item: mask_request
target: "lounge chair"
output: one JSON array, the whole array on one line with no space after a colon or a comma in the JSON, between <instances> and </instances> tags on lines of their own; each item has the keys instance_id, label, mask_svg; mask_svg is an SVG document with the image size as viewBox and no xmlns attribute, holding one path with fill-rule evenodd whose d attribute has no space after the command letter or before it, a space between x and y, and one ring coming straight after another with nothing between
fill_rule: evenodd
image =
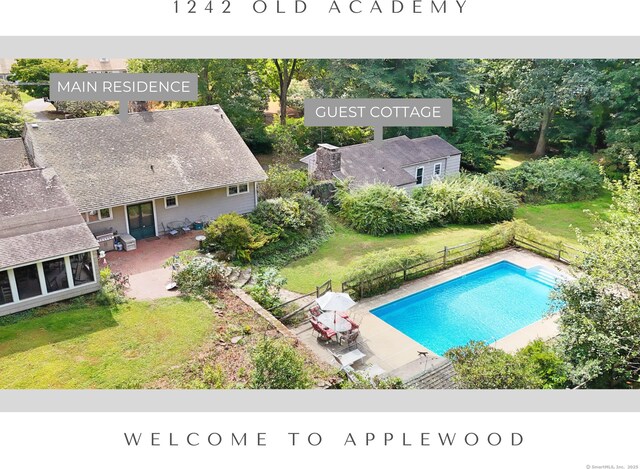
<instances>
[{"instance_id":1,"label":"lounge chair","mask_svg":"<svg viewBox=\"0 0 640 469\"><path fill-rule=\"evenodd\" d=\"M351 366L357 362L357 361L361 360L366 357L366 354L356 348L353 350L344 354L339 355L332 353L334 357L342 367Z\"/></svg>"}]
</instances>

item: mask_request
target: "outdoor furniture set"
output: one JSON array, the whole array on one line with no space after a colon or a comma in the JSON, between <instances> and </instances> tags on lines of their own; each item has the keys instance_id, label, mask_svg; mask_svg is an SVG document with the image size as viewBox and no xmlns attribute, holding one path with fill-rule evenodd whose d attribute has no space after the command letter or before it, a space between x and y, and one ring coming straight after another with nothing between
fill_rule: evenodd
<instances>
[{"instance_id":1,"label":"outdoor furniture set","mask_svg":"<svg viewBox=\"0 0 640 469\"><path fill-rule=\"evenodd\" d=\"M165 233L173 237L183 234L187 234L194 230L202 230L211 222L211 218L205 215L203 215L193 222L187 218L182 221L174 221L167 223L166 227L162 224L163 229Z\"/></svg>"}]
</instances>

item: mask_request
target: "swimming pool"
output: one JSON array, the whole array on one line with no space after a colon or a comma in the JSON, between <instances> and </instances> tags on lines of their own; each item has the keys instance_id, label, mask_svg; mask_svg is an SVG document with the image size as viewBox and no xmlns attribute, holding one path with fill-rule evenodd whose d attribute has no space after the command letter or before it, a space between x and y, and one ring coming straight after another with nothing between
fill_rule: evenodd
<instances>
[{"instance_id":1,"label":"swimming pool","mask_svg":"<svg viewBox=\"0 0 640 469\"><path fill-rule=\"evenodd\" d=\"M557 279L553 273L540 266L525 269L507 261L501 261L489 266L371 310L373 314L430 350L441 355L452 347L464 345L471 340L491 343L543 318L549 309L549 295Z\"/></svg>"}]
</instances>

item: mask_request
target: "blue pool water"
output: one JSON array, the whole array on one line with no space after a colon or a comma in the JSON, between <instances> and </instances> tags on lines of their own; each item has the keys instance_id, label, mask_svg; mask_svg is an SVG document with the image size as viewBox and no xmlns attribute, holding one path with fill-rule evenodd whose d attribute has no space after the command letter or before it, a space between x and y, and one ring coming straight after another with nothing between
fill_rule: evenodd
<instances>
[{"instance_id":1,"label":"blue pool water","mask_svg":"<svg viewBox=\"0 0 640 469\"><path fill-rule=\"evenodd\" d=\"M372 310L373 314L430 350L440 355L452 347L464 345L471 340L493 342L541 319L549 309L549 295L556 279L544 269L537 268L525 269L506 261L502 261L495 264L430 288Z\"/></svg>"}]
</instances>

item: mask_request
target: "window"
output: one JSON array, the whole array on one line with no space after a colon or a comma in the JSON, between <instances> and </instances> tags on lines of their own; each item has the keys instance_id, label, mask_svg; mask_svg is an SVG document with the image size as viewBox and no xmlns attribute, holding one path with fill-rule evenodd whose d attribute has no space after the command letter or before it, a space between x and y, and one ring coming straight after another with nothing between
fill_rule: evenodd
<instances>
[{"instance_id":1,"label":"window","mask_svg":"<svg viewBox=\"0 0 640 469\"><path fill-rule=\"evenodd\" d=\"M247 183L236 185L227 187L228 196L232 196L240 194L248 193L249 191L249 187Z\"/></svg>"},{"instance_id":2,"label":"window","mask_svg":"<svg viewBox=\"0 0 640 469\"><path fill-rule=\"evenodd\" d=\"M434 166L433 175L436 176L440 176L442 173L442 163L436 163Z\"/></svg>"},{"instance_id":3,"label":"window","mask_svg":"<svg viewBox=\"0 0 640 469\"><path fill-rule=\"evenodd\" d=\"M169 197L165 197L165 209L174 208L174 207L178 207L178 197L176 196L167 196Z\"/></svg>"},{"instance_id":4,"label":"window","mask_svg":"<svg viewBox=\"0 0 640 469\"><path fill-rule=\"evenodd\" d=\"M0 305L11 303L14 301L10 283L8 271L0 271Z\"/></svg>"},{"instance_id":5,"label":"window","mask_svg":"<svg viewBox=\"0 0 640 469\"><path fill-rule=\"evenodd\" d=\"M418 167L416 170L416 185L421 185L423 184L424 168L425 167Z\"/></svg>"},{"instance_id":6,"label":"window","mask_svg":"<svg viewBox=\"0 0 640 469\"><path fill-rule=\"evenodd\" d=\"M50 293L69 288L65 259L63 258L42 262L45 279L47 292Z\"/></svg>"},{"instance_id":7,"label":"window","mask_svg":"<svg viewBox=\"0 0 640 469\"><path fill-rule=\"evenodd\" d=\"M83 213L83 217L87 223L95 223L100 221L104 221L113 219L112 208L103 208L105 209L95 210Z\"/></svg>"},{"instance_id":8,"label":"window","mask_svg":"<svg viewBox=\"0 0 640 469\"><path fill-rule=\"evenodd\" d=\"M76 255L70 257L72 274L73 276L73 284L76 286L95 281L94 275L92 257L91 253L84 253Z\"/></svg>"},{"instance_id":9,"label":"window","mask_svg":"<svg viewBox=\"0 0 640 469\"><path fill-rule=\"evenodd\" d=\"M42 291L37 266L36 264L25 266L14 269L14 274L17 286L18 294L20 300L23 300L41 295Z\"/></svg>"}]
</instances>

